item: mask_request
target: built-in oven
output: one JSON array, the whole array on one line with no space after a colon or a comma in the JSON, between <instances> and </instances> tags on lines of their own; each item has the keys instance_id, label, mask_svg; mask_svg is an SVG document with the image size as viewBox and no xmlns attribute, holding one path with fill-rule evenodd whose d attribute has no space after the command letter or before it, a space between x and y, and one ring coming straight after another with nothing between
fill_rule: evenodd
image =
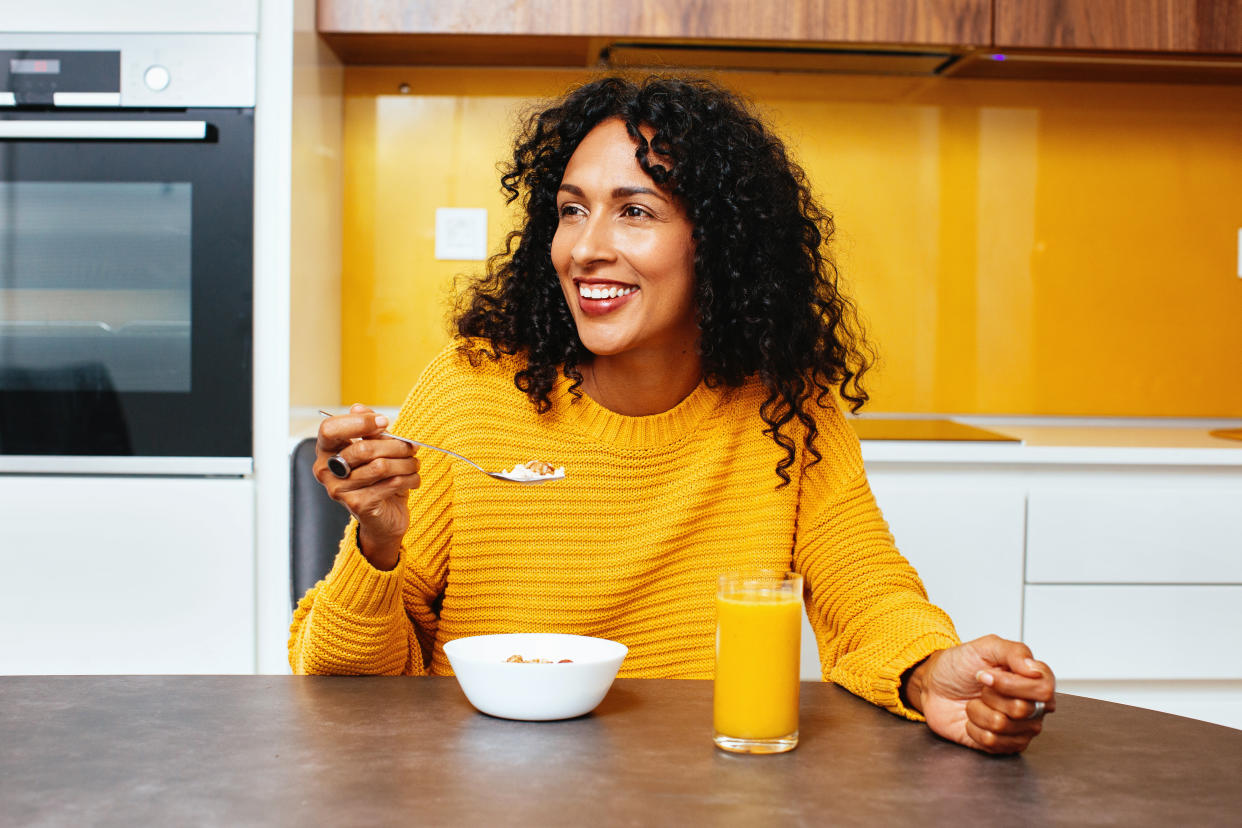
<instances>
[{"instance_id":1,"label":"built-in oven","mask_svg":"<svg viewBox=\"0 0 1242 828\"><path fill-rule=\"evenodd\" d=\"M253 37L0 35L0 471L246 473L252 456L252 332L254 145L254 42Z\"/></svg>"}]
</instances>

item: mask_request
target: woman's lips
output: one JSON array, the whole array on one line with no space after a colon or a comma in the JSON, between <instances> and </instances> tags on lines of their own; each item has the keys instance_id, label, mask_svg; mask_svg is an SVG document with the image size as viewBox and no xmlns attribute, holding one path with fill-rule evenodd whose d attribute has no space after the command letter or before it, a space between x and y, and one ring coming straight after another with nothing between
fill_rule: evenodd
<instances>
[{"instance_id":1,"label":"woman's lips","mask_svg":"<svg viewBox=\"0 0 1242 828\"><path fill-rule=\"evenodd\" d=\"M577 289L580 308L587 316L600 316L613 312L630 301L639 291L638 286L615 283L592 283L580 282L575 285Z\"/></svg>"}]
</instances>

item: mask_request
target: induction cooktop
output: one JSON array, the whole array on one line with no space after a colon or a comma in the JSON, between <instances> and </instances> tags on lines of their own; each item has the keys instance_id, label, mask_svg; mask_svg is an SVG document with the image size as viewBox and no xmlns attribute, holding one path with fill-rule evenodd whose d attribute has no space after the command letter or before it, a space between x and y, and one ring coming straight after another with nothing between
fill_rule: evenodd
<instances>
[{"instance_id":1,"label":"induction cooktop","mask_svg":"<svg viewBox=\"0 0 1242 828\"><path fill-rule=\"evenodd\" d=\"M954 441L999 442L1017 443L1022 441L1015 437L946 419L927 419L867 418L849 418L849 421L860 440Z\"/></svg>"}]
</instances>

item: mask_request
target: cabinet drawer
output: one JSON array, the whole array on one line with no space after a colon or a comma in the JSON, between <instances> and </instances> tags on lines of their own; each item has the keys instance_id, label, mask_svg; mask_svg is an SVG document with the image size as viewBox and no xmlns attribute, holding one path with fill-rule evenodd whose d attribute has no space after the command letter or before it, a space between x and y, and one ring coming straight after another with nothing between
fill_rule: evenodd
<instances>
[{"instance_id":1,"label":"cabinet drawer","mask_svg":"<svg viewBox=\"0 0 1242 828\"><path fill-rule=\"evenodd\" d=\"M71 674L130 673L250 673L255 665L254 483L245 479L0 477L0 496L5 518L0 529L0 673Z\"/></svg>"},{"instance_id":2,"label":"cabinet drawer","mask_svg":"<svg viewBox=\"0 0 1242 828\"><path fill-rule=\"evenodd\" d=\"M1242 583L1242 489L1135 489L1032 491L1028 499L1026 580L1031 583Z\"/></svg>"},{"instance_id":3,"label":"cabinet drawer","mask_svg":"<svg viewBox=\"0 0 1242 828\"><path fill-rule=\"evenodd\" d=\"M870 476L873 489L898 546L918 572L931 600L948 613L964 641L993 632L1011 639L1020 636L1023 577L1023 528L1025 492L1016 486L949 479L934 481L905 479L881 473Z\"/></svg>"},{"instance_id":4,"label":"cabinet drawer","mask_svg":"<svg viewBox=\"0 0 1242 828\"><path fill-rule=\"evenodd\" d=\"M1029 585L1025 589L1024 639L1039 659L1047 662L1061 679L1242 679L1242 586L1157 586Z\"/></svg>"}]
</instances>

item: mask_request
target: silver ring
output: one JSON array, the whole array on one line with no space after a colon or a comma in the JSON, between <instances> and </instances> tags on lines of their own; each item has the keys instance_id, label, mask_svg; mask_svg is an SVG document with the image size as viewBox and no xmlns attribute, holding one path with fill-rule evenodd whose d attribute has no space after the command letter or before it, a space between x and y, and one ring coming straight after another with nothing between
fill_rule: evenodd
<instances>
[{"instance_id":1,"label":"silver ring","mask_svg":"<svg viewBox=\"0 0 1242 828\"><path fill-rule=\"evenodd\" d=\"M1034 711L1024 719L1028 720L1034 720L1043 717L1046 711L1046 704L1042 701L1034 701Z\"/></svg>"},{"instance_id":2,"label":"silver ring","mask_svg":"<svg viewBox=\"0 0 1242 828\"><path fill-rule=\"evenodd\" d=\"M335 454L328 459L326 463L329 470L337 477L343 479L348 478L351 472L351 468L346 460L339 454Z\"/></svg>"}]
</instances>

